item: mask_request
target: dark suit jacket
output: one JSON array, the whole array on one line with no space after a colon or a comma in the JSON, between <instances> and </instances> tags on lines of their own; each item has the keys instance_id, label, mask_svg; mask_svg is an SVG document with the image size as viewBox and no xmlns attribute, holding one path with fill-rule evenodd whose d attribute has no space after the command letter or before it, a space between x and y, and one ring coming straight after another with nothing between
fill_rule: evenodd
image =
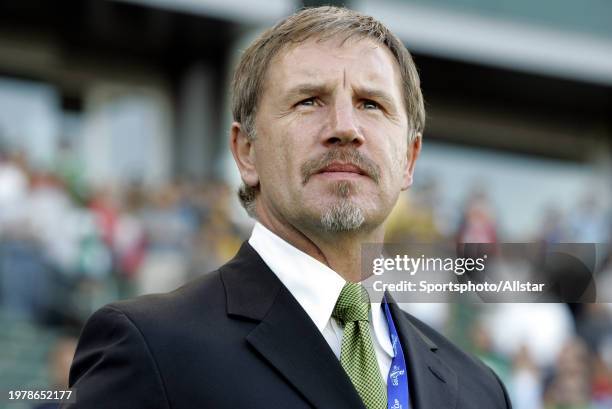
<instances>
[{"instance_id":1,"label":"dark suit jacket","mask_svg":"<svg viewBox=\"0 0 612 409\"><path fill-rule=\"evenodd\" d=\"M144 296L131 300L112 303L95 312L84 327L70 372L69 386L76 390L77 403L63 407L90 409L136 409L237 408L260 409L290 408L363 409L363 404L336 357L308 315L250 245L245 242L234 259L215 272L205 275L170 293ZM490 369L457 348L437 332L392 304L391 310L409 366L409 383L413 409L493 409L510 408L510 402L503 386Z\"/></svg>"}]
</instances>

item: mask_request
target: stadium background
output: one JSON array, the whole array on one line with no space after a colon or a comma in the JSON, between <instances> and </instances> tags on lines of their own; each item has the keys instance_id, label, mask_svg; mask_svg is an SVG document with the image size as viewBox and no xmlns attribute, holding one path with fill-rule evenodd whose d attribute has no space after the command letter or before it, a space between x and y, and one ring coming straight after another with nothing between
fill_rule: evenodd
<instances>
[{"instance_id":1,"label":"stadium background","mask_svg":"<svg viewBox=\"0 0 612 409\"><path fill-rule=\"evenodd\" d=\"M419 67L428 115L423 152L416 169L415 186L403 195L389 221L389 240L452 240L484 242L574 242L609 243L612 230L612 3L604 1L392 0L331 2L286 0L22 0L0 2L0 329L0 389L63 387L76 338L85 319L104 303L140 294L171 290L196 275L211 271L232 256L252 226L234 197L239 178L226 145L231 118L227 91L232 67L241 51L265 27L305 5L341 4L376 16L403 39ZM501 305L411 304L404 307L443 332L491 365L507 384L517 409L564 408L610 408L612 404L612 309L609 304L570 305L560 304ZM612 269L609 259L601 258L600 270Z\"/></svg>"}]
</instances>

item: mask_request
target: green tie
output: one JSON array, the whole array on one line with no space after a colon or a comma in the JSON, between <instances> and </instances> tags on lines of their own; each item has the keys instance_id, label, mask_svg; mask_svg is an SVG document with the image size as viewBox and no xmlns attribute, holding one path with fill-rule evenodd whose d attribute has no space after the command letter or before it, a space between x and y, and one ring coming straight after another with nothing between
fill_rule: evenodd
<instances>
[{"instance_id":1,"label":"green tie","mask_svg":"<svg viewBox=\"0 0 612 409\"><path fill-rule=\"evenodd\" d=\"M340 358L341 364L348 375L365 405L369 409L387 409L387 394L385 385L382 379L369 330L369 315L370 305L367 293L359 283L348 282L344 285L334 309L332 316L344 325L344 333L342 341Z\"/></svg>"}]
</instances>

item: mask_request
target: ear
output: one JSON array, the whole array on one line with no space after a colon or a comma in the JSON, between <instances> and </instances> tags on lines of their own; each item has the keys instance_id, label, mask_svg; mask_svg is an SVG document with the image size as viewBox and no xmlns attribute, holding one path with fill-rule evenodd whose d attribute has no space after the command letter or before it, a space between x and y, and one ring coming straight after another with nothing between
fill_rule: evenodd
<instances>
[{"instance_id":1,"label":"ear","mask_svg":"<svg viewBox=\"0 0 612 409\"><path fill-rule=\"evenodd\" d=\"M255 165L255 151L253 145L242 128L241 124L237 122L233 122L231 126L230 135L230 148L235 161L241 176L242 181L248 186L254 187L259 184L259 177Z\"/></svg>"},{"instance_id":2,"label":"ear","mask_svg":"<svg viewBox=\"0 0 612 409\"><path fill-rule=\"evenodd\" d=\"M416 162L419 156L421 150L422 134L418 132L412 142L410 142L407 148L407 159L406 164L404 170L403 177L402 190L406 190L412 185L413 179L413 175L415 167Z\"/></svg>"}]
</instances>

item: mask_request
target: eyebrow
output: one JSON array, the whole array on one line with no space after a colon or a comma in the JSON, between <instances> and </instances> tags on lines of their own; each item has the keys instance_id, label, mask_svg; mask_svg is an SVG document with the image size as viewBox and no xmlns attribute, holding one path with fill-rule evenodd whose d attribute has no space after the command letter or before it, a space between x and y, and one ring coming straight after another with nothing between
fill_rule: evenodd
<instances>
[{"instance_id":1,"label":"eyebrow","mask_svg":"<svg viewBox=\"0 0 612 409\"><path fill-rule=\"evenodd\" d=\"M309 83L302 83L304 84L299 84L290 89L286 93L286 98L291 99L299 96L316 94L317 95L329 95L332 91L331 87L323 84ZM394 107L397 105L392 96L388 93L380 89L365 87L357 87L355 90L357 95L358 95L362 98L377 100L389 106Z\"/></svg>"},{"instance_id":2,"label":"eyebrow","mask_svg":"<svg viewBox=\"0 0 612 409\"><path fill-rule=\"evenodd\" d=\"M364 87L361 87L356 89L357 94L364 98L376 100L380 101L385 104L391 107L396 107L396 103L393 98L390 94L380 89Z\"/></svg>"},{"instance_id":3,"label":"eyebrow","mask_svg":"<svg viewBox=\"0 0 612 409\"><path fill-rule=\"evenodd\" d=\"M286 92L286 97L291 98L303 95L308 95L315 94L322 95L320 94L326 95L331 93L331 87L327 86L323 84L309 83L302 83L304 84L299 84L294 87L290 89Z\"/></svg>"}]
</instances>

